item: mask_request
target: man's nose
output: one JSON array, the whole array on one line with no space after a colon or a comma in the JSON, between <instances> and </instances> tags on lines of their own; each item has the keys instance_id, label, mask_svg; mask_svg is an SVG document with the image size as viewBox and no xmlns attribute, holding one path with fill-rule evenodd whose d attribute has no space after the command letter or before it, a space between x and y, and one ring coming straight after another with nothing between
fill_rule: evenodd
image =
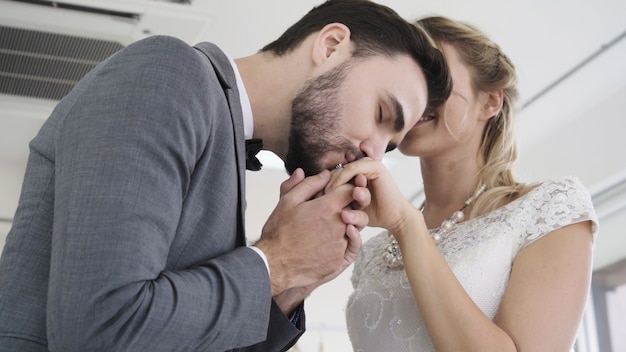
<instances>
[{"instance_id":1,"label":"man's nose","mask_svg":"<svg viewBox=\"0 0 626 352\"><path fill-rule=\"evenodd\" d=\"M376 140L368 140L361 143L361 151L367 156L371 158L379 161L383 159L384 154L387 147L388 141L381 139Z\"/></svg>"}]
</instances>

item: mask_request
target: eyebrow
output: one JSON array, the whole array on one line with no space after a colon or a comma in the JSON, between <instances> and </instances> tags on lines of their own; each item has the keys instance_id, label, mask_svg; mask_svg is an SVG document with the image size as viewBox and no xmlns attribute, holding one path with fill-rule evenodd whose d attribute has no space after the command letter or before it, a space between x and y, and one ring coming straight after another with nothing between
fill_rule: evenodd
<instances>
[{"instance_id":1,"label":"eyebrow","mask_svg":"<svg viewBox=\"0 0 626 352\"><path fill-rule=\"evenodd\" d=\"M399 102L393 95L389 94L388 97L392 103L395 114L394 128L396 132L400 132L404 129L405 123L403 107Z\"/></svg>"}]
</instances>

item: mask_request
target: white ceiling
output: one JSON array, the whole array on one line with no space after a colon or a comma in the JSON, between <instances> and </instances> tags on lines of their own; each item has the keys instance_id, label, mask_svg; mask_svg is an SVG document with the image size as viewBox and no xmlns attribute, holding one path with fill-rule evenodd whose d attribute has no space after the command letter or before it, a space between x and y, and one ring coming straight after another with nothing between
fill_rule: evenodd
<instances>
[{"instance_id":1,"label":"white ceiling","mask_svg":"<svg viewBox=\"0 0 626 352\"><path fill-rule=\"evenodd\" d=\"M436 13L472 23L490 35L509 55L518 68L522 101L527 104L519 114L520 160L517 175L524 182L575 174L586 184L593 196L600 219L600 234L596 244L595 267L600 268L626 257L626 238L622 230L626 224L626 155L626 140L623 135L626 123L626 3L622 0L552 0L478 0L474 1L450 0L413 1L405 0L380 0L408 19ZM249 55L268 43L320 1L304 0L229 1L194 0L191 5L176 5L155 1L106 1L72 0L68 2L142 11L145 15L138 27L124 31L107 30L106 24L94 29L93 20L87 29L80 21L55 23L55 30L73 31L77 34L88 32L120 36L129 42L145 36L144 30L149 29L151 34L173 34L192 44L204 40L214 41L233 57ZM54 106L53 102L0 95L0 219L11 219L15 210L28 150L27 145ZM301 351L316 351L322 337L327 350L350 350L346 335L343 308L351 290L348 271L339 278L317 290L307 302L309 332L300 340ZM248 172L248 197L247 226L249 237L254 239L277 201L278 187L287 175L280 167L273 167L272 155L266 155L264 164L270 165L260 172ZM386 162L405 195L420 201L421 180L418 161L393 152L386 157ZM0 9L0 24L45 27L50 19L35 13ZM9 225L0 222L0 245ZM379 229L366 229L363 233L365 240Z\"/></svg>"}]
</instances>

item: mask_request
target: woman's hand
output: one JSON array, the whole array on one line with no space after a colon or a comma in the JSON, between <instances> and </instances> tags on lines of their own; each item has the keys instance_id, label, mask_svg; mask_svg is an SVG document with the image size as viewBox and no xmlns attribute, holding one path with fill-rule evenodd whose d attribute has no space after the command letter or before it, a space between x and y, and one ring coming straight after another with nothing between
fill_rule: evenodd
<instances>
[{"instance_id":1,"label":"woman's hand","mask_svg":"<svg viewBox=\"0 0 626 352\"><path fill-rule=\"evenodd\" d=\"M369 205L364 209L367 213L369 217L369 226L373 226L385 228L395 234L403 233L408 219L414 216L421 216L421 214L404 196L400 191L391 175L385 167L382 162L367 157L348 164L343 167L344 168L333 170L331 178L324 191L329 192L346 183L353 179L362 183L363 176L367 181L367 185L371 194L371 200Z\"/></svg>"}]
</instances>

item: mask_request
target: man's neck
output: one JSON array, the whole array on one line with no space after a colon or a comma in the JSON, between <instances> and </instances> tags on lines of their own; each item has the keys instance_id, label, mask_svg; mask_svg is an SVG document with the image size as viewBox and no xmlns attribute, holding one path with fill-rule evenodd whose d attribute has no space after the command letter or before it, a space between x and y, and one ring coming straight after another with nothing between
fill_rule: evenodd
<instances>
[{"instance_id":1,"label":"man's neck","mask_svg":"<svg viewBox=\"0 0 626 352\"><path fill-rule=\"evenodd\" d=\"M248 94L254 118L254 133L253 138L263 139L264 149L272 151L284 160L288 149L288 142L291 119L291 103L307 77L309 70L306 63L299 59L297 52L279 57L269 52L262 52L246 57L235 60Z\"/></svg>"}]
</instances>

